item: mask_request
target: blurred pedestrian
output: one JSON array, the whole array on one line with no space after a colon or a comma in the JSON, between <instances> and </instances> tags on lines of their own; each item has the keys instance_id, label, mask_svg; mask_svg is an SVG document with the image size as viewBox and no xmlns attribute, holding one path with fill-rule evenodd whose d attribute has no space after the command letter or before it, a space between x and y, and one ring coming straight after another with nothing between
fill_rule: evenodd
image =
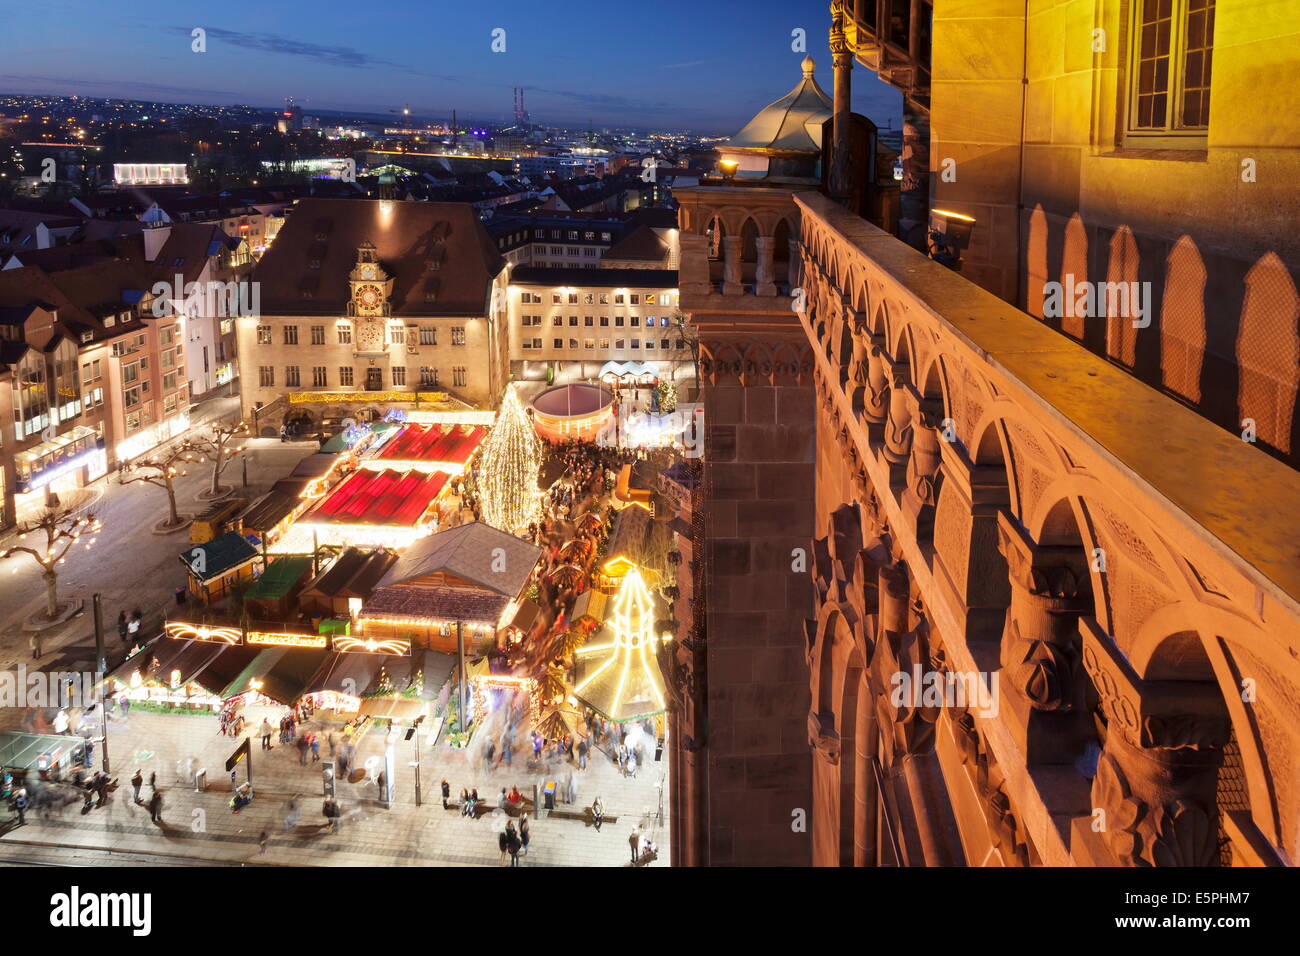
<instances>
[{"instance_id":1,"label":"blurred pedestrian","mask_svg":"<svg viewBox=\"0 0 1300 956\"><path fill-rule=\"evenodd\" d=\"M133 787L133 801L137 804L141 803L140 796L140 792L143 785L143 778L141 770L137 770L130 780Z\"/></svg>"}]
</instances>

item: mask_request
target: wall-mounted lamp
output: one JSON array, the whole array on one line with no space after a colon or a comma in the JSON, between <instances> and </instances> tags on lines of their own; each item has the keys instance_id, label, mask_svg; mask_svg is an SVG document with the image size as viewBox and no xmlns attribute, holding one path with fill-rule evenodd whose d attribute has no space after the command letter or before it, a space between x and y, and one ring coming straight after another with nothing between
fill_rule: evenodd
<instances>
[{"instance_id":1,"label":"wall-mounted lamp","mask_svg":"<svg viewBox=\"0 0 1300 956\"><path fill-rule=\"evenodd\" d=\"M961 253L968 245L976 219L964 214L935 208L932 212L932 222L929 234L928 253L931 258L956 271L960 271Z\"/></svg>"}]
</instances>

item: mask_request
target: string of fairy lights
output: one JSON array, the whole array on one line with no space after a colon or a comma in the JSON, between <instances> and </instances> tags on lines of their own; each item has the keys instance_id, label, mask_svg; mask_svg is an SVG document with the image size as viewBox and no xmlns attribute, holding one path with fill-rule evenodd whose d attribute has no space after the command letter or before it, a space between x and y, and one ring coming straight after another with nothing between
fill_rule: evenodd
<instances>
[{"instance_id":1,"label":"string of fairy lights","mask_svg":"<svg viewBox=\"0 0 1300 956\"><path fill-rule=\"evenodd\" d=\"M495 424L483 446L478 473L478 482L483 520L491 526L518 536L526 535L530 524L539 521L541 516L541 497L537 487L538 477L543 461L541 443L513 388L508 388Z\"/></svg>"}]
</instances>

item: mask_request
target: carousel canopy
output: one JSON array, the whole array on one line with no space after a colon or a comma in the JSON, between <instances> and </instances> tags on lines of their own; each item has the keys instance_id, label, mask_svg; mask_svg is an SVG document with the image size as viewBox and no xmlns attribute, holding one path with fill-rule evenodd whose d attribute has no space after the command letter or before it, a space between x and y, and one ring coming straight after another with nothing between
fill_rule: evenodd
<instances>
[{"instance_id":1,"label":"carousel canopy","mask_svg":"<svg viewBox=\"0 0 1300 956\"><path fill-rule=\"evenodd\" d=\"M608 361L602 367L598 376L603 380L610 377L622 380L630 378L635 379L647 378L653 380L658 378L657 371L644 363L632 361L623 362L615 361Z\"/></svg>"}]
</instances>

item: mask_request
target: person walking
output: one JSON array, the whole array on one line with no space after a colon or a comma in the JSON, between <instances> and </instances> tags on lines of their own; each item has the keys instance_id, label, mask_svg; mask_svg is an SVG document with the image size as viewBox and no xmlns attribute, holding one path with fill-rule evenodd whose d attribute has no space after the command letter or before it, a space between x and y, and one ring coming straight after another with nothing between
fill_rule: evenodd
<instances>
[{"instance_id":1,"label":"person walking","mask_svg":"<svg viewBox=\"0 0 1300 956\"><path fill-rule=\"evenodd\" d=\"M29 637L29 642L32 652L32 659L39 660L41 656L41 638L39 633L34 633Z\"/></svg>"},{"instance_id":2,"label":"person walking","mask_svg":"<svg viewBox=\"0 0 1300 956\"><path fill-rule=\"evenodd\" d=\"M156 778L156 772L151 772L149 780L149 785L151 788L151 790L157 791Z\"/></svg>"},{"instance_id":3,"label":"person walking","mask_svg":"<svg viewBox=\"0 0 1300 956\"><path fill-rule=\"evenodd\" d=\"M323 805L323 813L329 823L332 833L338 833L340 829L340 824L341 812L336 800L332 797L327 797Z\"/></svg>"},{"instance_id":4,"label":"person walking","mask_svg":"<svg viewBox=\"0 0 1300 956\"><path fill-rule=\"evenodd\" d=\"M264 717L259 730L259 734L261 738L263 750L270 750L272 747L270 740L273 729L266 718Z\"/></svg>"},{"instance_id":5,"label":"person walking","mask_svg":"<svg viewBox=\"0 0 1300 956\"><path fill-rule=\"evenodd\" d=\"M586 740L582 738L577 745L578 765L580 770L585 770L587 765L588 744Z\"/></svg>"},{"instance_id":6,"label":"person walking","mask_svg":"<svg viewBox=\"0 0 1300 956\"><path fill-rule=\"evenodd\" d=\"M508 852L509 852L509 838L507 830L504 829L499 832L499 849L500 851L499 866L505 865Z\"/></svg>"},{"instance_id":7,"label":"person walking","mask_svg":"<svg viewBox=\"0 0 1300 956\"><path fill-rule=\"evenodd\" d=\"M521 844L521 851L523 855L527 855L530 838L530 832L527 814L521 814L519 832L519 836Z\"/></svg>"},{"instance_id":8,"label":"person walking","mask_svg":"<svg viewBox=\"0 0 1300 956\"><path fill-rule=\"evenodd\" d=\"M285 805L286 813L284 821L284 829L287 833L296 826L300 819L301 813L296 796L289 798Z\"/></svg>"},{"instance_id":9,"label":"person walking","mask_svg":"<svg viewBox=\"0 0 1300 956\"><path fill-rule=\"evenodd\" d=\"M629 837L629 842L631 853L631 861L634 866L640 861L641 836L640 825L634 827Z\"/></svg>"},{"instance_id":10,"label":"person walking","mask_svg":"<svg viewBox=\"0 0 1300 956\"><path fill-rule=\"evenodd\" d=\"M443 779L441 782L441 791L442 805L444 810L448 809L450 793L450 786L447 780Z\"/></svg>"},{"instance_id":11,"label":"person walking","mask_svg":"<svg viewBox=\"0 0 1300 956\"><path fill-rule=\"evenodd\" d=\"M162 813L163 799L161 793L156 790L154 790L148 805L152 822L158 823L162 822Z\"/></svg>"},{"instance_id":12,"label":"person walking","mask_svg":"<svg viewBox=\"0 0 1300 956\"><path fill-rule=\"evenodd\" d=\"M127 614L124 610L119 613L119 617L117 622L117 626L119 637L121 643L127 643L129 632Z\"/></svg>"},{"instance_id":13,"label":"person walking","mask_svg":"<svg viewBox=\"0 0 1300 956\"><path fill-rule=\"evenodd\" d=\"M25 813L28 807L29 801L26 788L21 786L15 793L13 805L17 814L18 821L18 825L21 826L25 824Z\"/></svg>"},{"instance_id":14,"label":"person walking","mask_svg":"<svg viewBox=\"0 0 1300 956\"><path fill-rule=\"evenodd\" d=\"M320 762L320 742L318 736L314 733L309 736L309 744L312 755L312 763Z\"/></svg>"},{"instance_id":15,"label":"person walking","mask_svg":"<svg viewBox=\"0 0 1300 956\"><path fill-rule=\"evenodd\" d=\"M468 816L471 811L471 805L468 790L463 787L460 795L461 815L464 816Z\"/></svg>"},{"instance_id":16,"label":"person walking","mask_svg":"<svg viewBox=\"0 0 1300 956\"><path fill-rule=\"evenodd\" d=\"M269 840L269 835L266 830L262 830L259 837L260 854L265 855L267 851L267 847Z\"/></svg>"},{"instance_id":17,"label":"person walking","mask_svg":"<svg viewBox=\"0 0 1300 956\"><path fill-rule=\"evenodd\" d=\"M143 778L141 770L137 770L130 780L133 788L133 800L135 804L141 804L140 793L143 783Z\"/></svg>"},{"instance_id":18,"label":"person walking","mask_svg":"<svg viewBox=\"0 0 1300 956\"><path fill-rule=\"evenodd\" d=\"M329 749L329 753L331 758L335 757L336 749L336 741L333 732L330 732L327 736L327 741Z\"/></svg>"},{"instance_id":19,"label":"person walking","mask_svg":"<svg viewBox=\"0 0 1300 956\"><path fill-rule=\"evenodd\" d=\"M597 832L600 831L605 812L603 802L601 798L597 796L591 808L594 826Z\"/></svg>"},{"instance_id":20,"label":"person walking","mask_svg":"<svg viewBox=\"0 0 1300 956\"><path fill-rule=\"evenodd\" d=\"M305 766L307 763L307 755L309 743L304 734L298 737L295 745L299 751L300 759L300 765Z\"/></svg>"},{"instance_id":21,"label":"person walking","mask_svg":"<svg viewBox=\"0 0 1300 956\"><path fill-rule=\"evenodd\" d=\"M512 822L507 827L507 843L510 856L510 867L516 867L519 865L518 856L521 846L521 842Z\"/></svg>"}]
</instances>

